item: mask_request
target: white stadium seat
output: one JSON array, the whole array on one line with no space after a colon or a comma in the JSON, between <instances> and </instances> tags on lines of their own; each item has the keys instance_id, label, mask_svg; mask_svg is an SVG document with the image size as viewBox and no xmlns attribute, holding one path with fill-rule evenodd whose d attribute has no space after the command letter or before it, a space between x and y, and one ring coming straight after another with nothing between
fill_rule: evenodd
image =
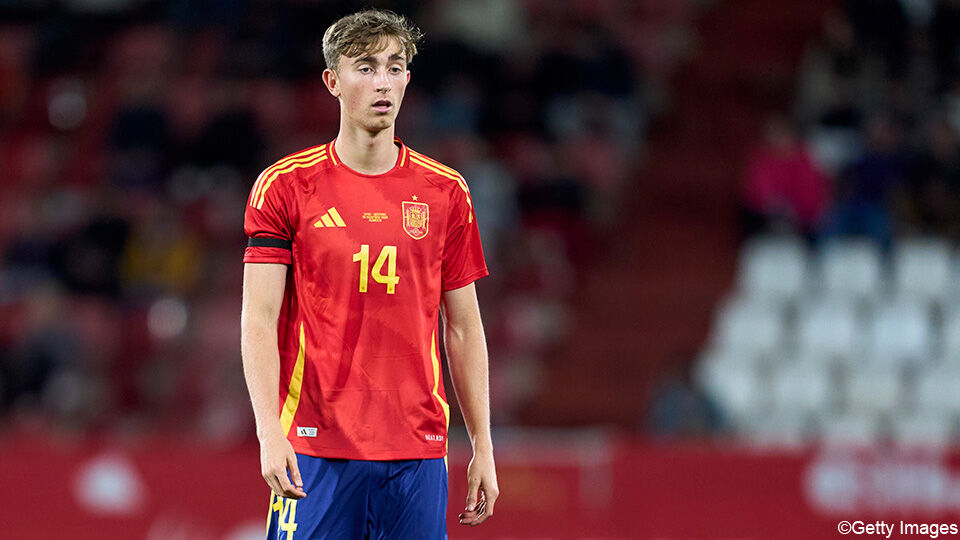
<instances>
[{"instance_id":1,"label":"white stadium seat","mask_svg":"<svg viewBox=\"0 0 960 540\"><path fill-rule=\"evenodd\" d=\"M915 400L916 410L926 413L937 415L948 415L960 413L960 368L940 366L923 370L917 375Z\"/></svg>"},{"instance_id":2,"label":"white stadium seat","mask_svg":"<svg viewBox=\"0 0 960 540\"><path fill-rule=\"evenodd\" d=\"M900 445L910 447L930 447L941 448L949 446L954 435L953 419L949 416L928 414L908 414L893 417L891 427L894 440Z\"/></svg>"},{"instance_id":3,"label":"white stadium seat","mask_svg":"<svg viewBox=\"0 0 960 540\"><path fill-rule=\"evenodd\" d=\"M901 405L903 384L901 370L891 366L863 366L847 374L845 381L845 396L848 410L856 412L878 413L883 412L893 412Z\"/></svg>"},{"instance_id":4,"label":"white stadium seat","mask_svg":"<svg viewBox=\"0 0 960 540\"><path fill-rule=\"evenodd\" d=\"M854 445L861 446L872 445L877 441L879 432L879 423L877 418L874 414L853 413L855 414L832 415L824 418L822 425L822 442L828 445Z\"/></svg>"},{"instance_id":5,"label":"white stadium seat","mask_svg":"<svg viewBox=\"0 0 960 540\"><path fill-rule=\"evenodd\" d=\"M757 415L764 400L764 389L766 385L761 384L756 363L741 356L714 352L701 358L695 373L698 384L717 404L734 425L742 425Z\"/></svg>"},{"instance_id":6,"label":"white stadium seat","mask_svg":"<svg viewBox=\"0 0 960 540\"><path fill-rule=\"evenodd\" d=\"M888 303L879 307L871 321L869 354L873 363L890 364L923 364L928 363L933 353L933 330L930 311L925 305L917 301L908 301L902 300Z\"/></svg>"},{"instance_id":7,"label":"white stadium seat","mask_svg":"<svg viewBox=\"0 0 960 540\"><path fill-rule=\"evenodd\" d=\"M880 247L874 242L866 239L838 238L826 243L819 254L819 287L823 296L829 300L850 301L873 301L880 296L883 283L882 258Z\"/></svg>"},{"instance_id":8,"label":"white stadium seat","mask_svg":"<svg viewBox=\"0 0 960 540\"><path fill-rule=\"evenodd\" d=\"M801 447L808 443L818 435L818 423L816 415L797 411L781 410L774 409L758 416L754 422L744 428L742 432L743 437L751 443L760 446L789 447Z\"/></svg>"},{"instance_id":9,"label":"white stadium seat","mask_svg":"<svg viewBox=\"0 0 960 540\"><path fill-rule=\"evenodd\" d=\"M950 362L954 364L960 365L960 306L954 305L945 313L942 329L942 356Z\"/></svg>"},{"instance_id":10,"label":"white stadium seat","mask_svg":"<svg viewBox=\"0 0 960 540\"><path fill-rule=\"evenodd\" d=\"M862 322L858 319L856 309L852 302L829 299L802 304L798 310L797 344L800 355L842 359L846 361L854 360L861 355L864 328Z\"/></svg>"},{"instance_id":11,"label":"white stadium seat","mask_svg":"<svg viewBox=\"0 0 960 540\"><path fill-rule=\"evenodd\" d=\"M777 367L771 376L771 385L773 408L779 411L794 411L800 413L823 413L829 410L835 400L835 391L830 371L827 366L814 364L791 364Z\"/></svg>"},{"instance_id":12,"label":"white stadium seat","mask_svg":"<svg viewBox=\"0 0 960 540\"><path fill-rule=\"evenodd\" d=\"M894 248L893 269L895 296L903 298L916 299L928 302L945 302L951 290L952 256L949 242L943 239L933 238L914 238L901 240Z\"/></svg>"},{"instance_id":13,"label":"white stadium seat","mask_svg":"<svg viewBox=\"0 0 960 540\"><path fill-rule=\"evenodd\" d=\"M806 246L800 238L792 236L765 236L751 240L742 250L738 267L740 289L746 296L772 301L791 301L800 296L806 284L808 266Z\"/></svg>"},{"instance_id":14,"label":"white stadium seat","mask_svg":"<svg viewBox=\"0 0 960 540\"><path fill-rule=\"evenodd\" d=\"M713 341L716 347L723 350L741 354L756 355L772 354L778 350L782 344L784 336L784 328L782 310L776 305L766 302L744 298L734 298L722 305L715 319L715 332Z\"/></svg>"}]
</instances>

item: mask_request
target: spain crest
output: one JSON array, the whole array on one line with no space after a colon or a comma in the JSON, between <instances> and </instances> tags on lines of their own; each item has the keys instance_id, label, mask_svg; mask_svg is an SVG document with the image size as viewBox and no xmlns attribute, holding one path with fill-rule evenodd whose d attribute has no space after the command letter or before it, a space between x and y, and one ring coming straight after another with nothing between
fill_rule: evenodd
<instances>
[{"instance_id":1,"label":"spain crest","mask_svg":"<svg viewBox=\"0 0 960 540\"><path fill-rule=\"evenodd\" d=\"M406 201L402 201L403 225L404 231L412 238L416 240L422 239L428 234L429 214L429 207L426 203Z\"/></svg>"}]
</instances>

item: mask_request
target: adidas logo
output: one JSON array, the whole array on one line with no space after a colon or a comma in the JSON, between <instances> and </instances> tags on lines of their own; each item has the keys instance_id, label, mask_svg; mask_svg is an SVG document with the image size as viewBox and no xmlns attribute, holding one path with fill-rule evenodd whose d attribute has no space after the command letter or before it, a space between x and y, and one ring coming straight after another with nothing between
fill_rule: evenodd
<instances>
[{"instance_id":1,"label":"adidas logo","mask_svg":"<svg viewBox=\"0 0 960 540\"><path fill-rule=\"evenodd\" d=\"M331 207L326 213L322 215L318 221L314 223L314 228L333 227L346 227L345 223L335 207Z\"/></svg>"}]
</instances>

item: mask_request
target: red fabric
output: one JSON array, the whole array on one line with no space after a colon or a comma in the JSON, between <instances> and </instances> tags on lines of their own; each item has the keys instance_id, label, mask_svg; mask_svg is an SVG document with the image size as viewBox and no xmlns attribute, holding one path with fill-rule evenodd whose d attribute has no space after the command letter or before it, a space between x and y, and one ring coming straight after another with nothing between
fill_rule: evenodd
<instances>
[{"instance_id":1,"label":"red fabric","mask_svg":"<svg viewBox=\"0 0 960 540\"><path fill-rule=\"evenodd\" d=\"M808 227L814 225L820 218L828 205L830 193L827 179L817 168L806 151L799 147L788 152L767 148L762 149L754 155L749 167L746 190L746 204L752 209L760 213L767 214L789 211L800 224Z\"/></svg>"},{"instance_id":2,"label":"red fabric","mask_svg":"<svg viewBox=\"0 0 960 540\"><path fill-rule=\"evenodd\" d=\"M305 354L301 394L288 438L298 453L331 458L387 460L443 457L446 453L447 418L442 378L435 375L432 351L440 355L436 332L441 291L464 286L488 274L466 184L447 168L423 156L412 154L397 140L401 154L394 169L380 175L363 175L343 166L330 143L287 157L265 171L254 186L246 208L245 231L249 237L283 239L292 242L292 250L276 247L247 247L244 262L290 264L278 334L281 363L280 405L283 409L298 355L301 323L303 327ZM298 427L316 428L316 437L298 435ZM361 293L362 277L366 279L366 291ZM391 287L391 275L399 279Z\"/></svg>"}]
</instances>

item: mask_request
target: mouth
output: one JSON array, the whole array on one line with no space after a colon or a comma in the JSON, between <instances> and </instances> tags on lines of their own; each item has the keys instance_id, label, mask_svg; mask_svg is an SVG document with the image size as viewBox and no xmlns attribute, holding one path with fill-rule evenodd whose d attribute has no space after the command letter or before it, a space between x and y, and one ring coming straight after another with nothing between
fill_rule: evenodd
<instances>
[{"instance_id":1,"label":"mouth","mask_svg":"<svg viewBox=\"0 0 960 540\"><path fill-rule=\"evenodd\" d=\"M389 112L392 107L392 103L388 100L377 100L372 106L374 110L378 112L383 113Z\"/></svg>"}]
</instances>

